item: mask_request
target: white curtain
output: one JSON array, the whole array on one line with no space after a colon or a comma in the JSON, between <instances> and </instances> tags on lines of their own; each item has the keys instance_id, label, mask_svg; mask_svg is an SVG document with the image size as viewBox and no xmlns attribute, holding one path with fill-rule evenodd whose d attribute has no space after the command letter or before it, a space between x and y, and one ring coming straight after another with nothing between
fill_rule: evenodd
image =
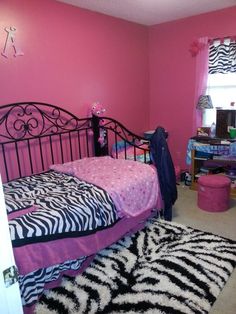
<instances>
[{"instance_id":1,"label":"white curtain","mask_svg":"<svg viewBox=\"0 0 236 314\"><path fill-rule=\"evenodd\" d=\"M199 47L198 52L196 55L195 76L195 91L194 98L193 119L194 123L193 124L193 134L195 134L198 127L202 126L202 111L196 108L197 103L200 96L205 94L207 86L208 70L209 48L209 41L208 37L203 37L198 39L198 43Z\"/></svg>"}]
</instances>

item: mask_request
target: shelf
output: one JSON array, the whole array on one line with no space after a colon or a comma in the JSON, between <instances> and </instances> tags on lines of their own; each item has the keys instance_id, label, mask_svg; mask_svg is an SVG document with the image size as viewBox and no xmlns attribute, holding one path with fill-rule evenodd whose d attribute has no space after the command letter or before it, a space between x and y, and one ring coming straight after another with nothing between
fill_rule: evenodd
<instances>
[{"instance_id":1,"label":"shelf","mask_svg":"<svg viewBox=\"0 0 236 314\"><path fill-rule=\"evenodd\" d=\"M213 159L209 158L201 157L195 157L195 150L192 150L191 155L191 176L192 180L191 182L190 189L195 191L199 188L197 182L198 178L204 175L209 175L209 173L205 173L200 170L203 165L204 165L204 161L211 160L212 160L213 163L217 163L217 161L226 164L234 164L236 163L236 159L225 158L221 158L222 157L220 156L213 156ZM230 195L232 198L236 198L236 184L234 188L232 185ZM236 182L236 176L231 177L227 175L233 182ZM226 175L225 173L221 172L216 174L220 175ZM221 157L220 158L216 158L219 157Z\"/></svg>"},{"instance_id":2,"label":"shelf","mask_svg":"<svg viewBox=\"0 0 236 314\"><path fill-rule=\"evenodd\" d=\"M211 158L199 157L194 157L195 160L209 160Z\"/></svg>"},{"instance_id":3,"label":"shelf","mask_svg":"<svg viewBox=\"0 0 236 314\"><path fill-rule=\"evenodd\" d=\"M209 175L206 173L197 173L196 175L195 173L195 178L198 178L202 176Z\"/></svg>"}]
</instances>

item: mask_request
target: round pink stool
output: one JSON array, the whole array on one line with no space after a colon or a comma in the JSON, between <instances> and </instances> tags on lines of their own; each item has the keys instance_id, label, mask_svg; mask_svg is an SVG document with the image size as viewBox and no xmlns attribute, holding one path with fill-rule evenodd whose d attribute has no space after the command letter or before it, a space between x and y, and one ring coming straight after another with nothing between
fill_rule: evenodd
<instances>
[{"instance_id":1,"label":"round pink stool","mask_svg":"<svg viewBox=\"0 0 236 314\"><path fill-rule=\"evenodd\" d=\"M207 175L201 176L198 180L198 198L197 203L199 208L206 211L215 212L220 212L229 209L230 191L231 184L231 180L227 177L222 175Z\"/></svg>"}]
</instances>

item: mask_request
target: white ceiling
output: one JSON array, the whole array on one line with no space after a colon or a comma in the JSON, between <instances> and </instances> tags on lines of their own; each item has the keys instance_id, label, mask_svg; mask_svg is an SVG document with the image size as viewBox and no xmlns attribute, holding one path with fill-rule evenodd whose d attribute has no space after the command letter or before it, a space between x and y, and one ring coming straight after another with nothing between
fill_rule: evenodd
<instances>
[{"instance_id":1,"label":"white ceiling","mask_svg":"<svg viewBox=\"0 0 236 314\"><path fill-rule=\"evenodd\" d=\"M169 21L212 11L236 5L236 0L56 0L58 1L105 14L145 25L154 25Z\"/></svg>"}]
</instances>

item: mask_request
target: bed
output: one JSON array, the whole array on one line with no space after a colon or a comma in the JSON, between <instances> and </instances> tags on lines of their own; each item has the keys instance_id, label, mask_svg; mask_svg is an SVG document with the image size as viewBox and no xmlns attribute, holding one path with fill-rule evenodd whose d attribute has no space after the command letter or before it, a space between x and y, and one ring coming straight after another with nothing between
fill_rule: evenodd
<instances>
[{"instance_id":1,"label":"bed","mask_svg":"<svg viewBox=\"0 0 236 314\"><path fill-rule=\"evenodd\" d=\"M150 155L148 145L143 146L144 138L134 134L114 119L103 117L102 129L105 133L105 140L102 146L98 140L101 128L98 116L80 119L65 109L49 104L34 102L10 104L0 107L0 166L8 215L9 225L15 259L19 274L19 281L24 312L31 313L35 304L44 290L58 285L63 275L75 275L82 272L92 260L96 252L120 239L124 235L132 233L141 228L149 217L156 214L163 206L156 168L150 164ZM119 141L124 143L122 157L118 154ZM133 160L128 160L126 148L132 149ZM142 163L137 161L141 151Z\"/></svg>"},{"instance_id":2,"label":"bed","mask_svg":"<svg viewBox=\"0 0 236 314\"><path fill-rule=\"evenodd\" d=\"M128 145L125 140L124 142L123 140L117 143L113 144L112 148L111 155L114 158L120 158L125 159L138 161L146 163L150 163L151 162L150 157L149 142L147 141L141 141L137 143L138 148L134 148L134 146L133 145L128 143Z\"/></svg>"}]
</instances>

